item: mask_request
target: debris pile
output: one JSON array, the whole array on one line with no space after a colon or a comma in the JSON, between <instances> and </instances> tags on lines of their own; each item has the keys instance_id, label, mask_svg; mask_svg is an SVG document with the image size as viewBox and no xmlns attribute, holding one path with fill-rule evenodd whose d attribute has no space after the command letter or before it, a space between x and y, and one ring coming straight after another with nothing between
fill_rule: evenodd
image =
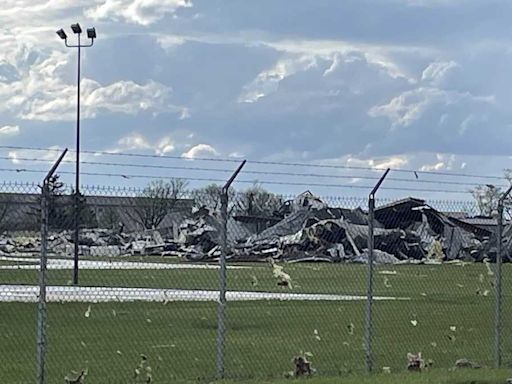
<instances>
[{"instance_id":1,"label":"debris pile","mask_svg":"<svg viewBox=\"0 0 512 384\"><path fill-rule=\"evenodd\" d=\"M310 261L368 263L368 214L360 208L353 209L330 207L310 192L306 192L287 202L266 221L269 226L258 232L246 221L252 218L246 215L243 221L238 220L236 215L229 213L226 225L227 258L234 261L264 261L270 259L289 262ZM494 261L496 257L496 232L488 225L480 227L468 220L438 211L422 200L410 198L380 206L375 210L374 231L374 260L379 264L393 264L405 262L437 263L453 260L478 261ZM140 255L174 256L193 261L214 261L221 255L221 246L224 232L220 211L200 206L182 217L173 228L140 232L124 232L124 226L120 225L118 229L84 229L80 231L79 250L82 255L94 257L109 256ZM0 255L39 254L41 245L38 235L17 235L13 233L4 233L0 238ZM74 250L73 231L63 231L58 233L51 233L48 240L49 253L71 256ZM504 230L504 260L509 261L512 254L512 225L507 225ZM284 278L282 284L288 284Z\"/></svg>"}]
</instances>

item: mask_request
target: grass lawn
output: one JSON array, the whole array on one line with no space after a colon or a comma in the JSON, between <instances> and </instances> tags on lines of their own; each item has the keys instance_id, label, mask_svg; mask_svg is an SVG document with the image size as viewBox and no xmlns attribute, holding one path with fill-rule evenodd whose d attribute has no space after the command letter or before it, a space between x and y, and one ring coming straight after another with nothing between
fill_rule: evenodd
<instances>
[{"instance_id":1,"label":"grass lawn","mask_svg":"<svg viewBox=\"0 0 512 384\"><path fill-rule=\"evenodd\" d=\"M332 378L313 378L306 380L280 380L264 381L260 380L254 381L246 381L245 384L277 384L300 383L304 382L310 384L336 384L340 383L347 384L394 384L398 383L409 384L504 384L507 378L512 377L512 370L492 370L488 369L472 370L462 370L454 371L435 369L417 374L413 373L388 374L364 375L354 375L344 376L340 381L340 377ZM228 381L221 384L233 384L233 381Z\"/></svg>"},{"instance_id":2,"label":"grass lawn","mask_svg":"<svg viewBox=\"0 0 512 384\"><path fill-rule=\"evenodd\" d=\"M49 383L63 383L65 374L88 367L90 373L85 383L134 383L133 374L142 353L147 355L155 383L165 383L177 380L211 380L215 373L216 304L200 302L158 303L113 303L91 304L90 316L86 317L89 303L48 303L48 350L47 371ZM405 376L412 383L435 382L504 382L508 371L476 371L448 374L448 370L458 358L470 358L485 367L493 367L494 303L492 280L483 264L469 264L463 267L455 265L432 266L412 265L379 267L375 279L376 295L408 297L408 301L376 301L374 308L374 365L376 372L388 365L393 373L405 372L407 352L422 352L425 358L434 360L433 372ZM256 382L270 382L292 369L291 359L301 352L310 352L313 367L317 369L319 378L307 382L314 384L339 382L341 374L344 383L407 382L401 376L385 375L366 381L360 375L364 370L363 331L364 301L340 302L298 302L261 301L257 302L229 302L227 310L226 375L233 380L261 380ZM5 383L33 383L35 374L35 346L36 308L34 304L0 303L0 376ZM218 272L214 270L82 270L80 277L83 286L118 286L205 289L216 289ZM294 289L290 292L365 294L366 267L361 265L295 264L285 266L285 271L293 277ZM243 264L252 268L228 271L230 290L290 291L276 286L270 268L264 264ZM504 366L512 365L512 293L511 289L512 266L504 265ZM28 270L0 270L0 281L4 283L36 284L37 272ZM67 285L71 271L49 271L50 284ZM339 377L330 381L320 376ZM454 381L442 381L444 377L452 377ZM434 381L424 381L430 374Z\"/></svg>"}]
</instances>

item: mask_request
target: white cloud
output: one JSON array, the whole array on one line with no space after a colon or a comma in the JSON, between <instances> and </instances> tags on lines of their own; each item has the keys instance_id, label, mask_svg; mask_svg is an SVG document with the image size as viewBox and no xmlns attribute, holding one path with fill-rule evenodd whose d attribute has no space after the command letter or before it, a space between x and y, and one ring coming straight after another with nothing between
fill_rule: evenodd
<instances>
[{"instance_id":1,"label":"white cloud","mask_svg":"<svg viewBox=\"0 0 512 384\"><path fill-rule=\"evenodd\" d=\"M185 120L191 118L191 114L189 108L185 108L187 107L183 108L182 109L179 118L179 120Z\"/></svg>"},{"instance_id":2,"label":"white cloud","mask_svg":"<svg viewBox=\"0 0 512 384\"><path fill-rule=\"evenodd\" d=\"M457 159L454 154L446 155L448 154L441 154L437 153L436 156L436 161L433 163L420 166L420 171L435 171L448 170L452 170ZM460 167L465 168L465 165Z\"/></svg>"},{"instance_id":3,"label":"white cloud","mask_svg":"<svg viewBox=\"0 0 512 384\"><path fill-rule=\"evenodd\" d=\"M271 68L260 73L258 75L252 82L244 87L244 91L239 98L239 102L252 103L258 101L259 99L277 91L280 82L287 77L292 75L298 72L307 70L316 65L316 61L313 56L305 55L300 55L300 56L281 59Z\"/></svg>"},{"instance_id":4,"label":"white cloud","mask_svg":"<svg viewBox=\"0 0 512 384\"><path fill-rule=\"evenodd\" d=\"M457 63L453 61L446 62L434 62L429 65L422 73L421 81L429 81L435 83L439 83L447 74L451 70L458 67Z\"/></svg>"},{"instance_id":5,"label":"white cloud","mask_svg":"<svg viewBox=\"0 0 512 384\"><path fill-rule=\"evenodd\" d=\"M413 84L418 82L406 73L400 66L389 57L388 52L398 48L379 47L370 45L350 43L343 41L317 40L313 41L305 40L283 40L274 42L262 41L258 44L270 47L282 53L282 57L270 68L259 73L253 81L244 86L241 94L238 99L239 102L252 103L277 91L282 80L297 74L321 67L323 71L323 76L327 78L344 65L350 65L356 62L369 66L388 77L392 79L405 79L408 83ZM412 52L416 48L409 48Z\"/></svg>"},{"instance_id":6,"label":"white cloud","mask_svg":"<svg viewBox=\"0 0 512 384\"><path fill-rule=\"evenodd\" d=\"M165 136L153 142L147 139L145 136L138 132L133 132L119 139L115 148L108 149L107 152L116 153L122 153L127 151L140 150L149 150L158 155L164 155L175 150L175 144L170 136Z\"/></svg>"},{"instance_id":7,"label":"white cloud","mask_svg":"<svg viewBox=\"0 0 512 384\"><path fill-rule=\"evenodd\" d=\"M368 63L375 65L381 68L392 78L404 78L413 84L415 81L397 62L391 59L390 53L407 53L422 56L432 54L431 49L423 47L382 45L376 45L344 41L342 40L280 40L278 41L262 41L261 44L289 54L304 55L313 56L327 60L331 60L334 67L341 62L340 57L353 57L355 53L363 56Z\"/></svg>"},{"instance_id":8,"label":"white cloud","mask_svg":"<svg viewBox=\"0 0 512 384\"><path fill-rule=\"evenodd\" d=\"M7 126L0 127L0 137L3 136L14 136L19 134L20 133L20 129L19 126L5 125Z\"/></svg>"},{"instance_id":9,"label":"white cloud","mask_svg":"<svg viewBox=\"0 0 512 384\"><path fill-rule=\"evenodd\" d=\"M141 85L131 81L121 81L102 87L98 85L92 89L87 89L84 98L84 107L90 116L94 117L97 109L105 109L109 111L127 114L134 115L141 111L151 110L156 114L163 112L177 112L183 109L169 104L169 97L171 89L164 85L151 80L145 84Z\"/></svg>"},{"instance_id":10,"label":"white cloud","mask_svg":"<svg viewBox=\"0 0 512 384\"><path fill-rule=\"evenodd\" d=\"M159 45L167 52L171 52L177 47L184 44L186 42L186 38L182 36L176 35L157 35L156 40Z\"/></svg>"},{"instance_id":11,"label":"white cloud","mask_svg":"<svg viewBox=\"0 0 512 384\"><path fill-rule=\"evenodd\" d=\"M174 14L178 9L183 8L191 7L193 3L189 0L103 0L103 2L96 6L85 11L85 15L96 20L103 20L108 19L116 21L122 20L127 22L146 26L152 24L161 19L167 14Z\"/></svg>"},{"instance_id":12,"label":"white cloud","mask_svg":"<svg viewBox=\"0 0 512 384\"><path fill-rule=\"evenodd\" d=\"M17 150L9 151L7 156L13 164L30 163L39 163L39 160L44 160L48 162L53 164L58 158L61 154L63 150L59 145L49 146L46 150L32 150L28 149L24 150ZM29 160L23 160L26 159L37 159L36 162ZM68 151L66 157L71 155Z\"/></svg>"},{"instance_id":13,"label":"white cloud","mask_svg":"<svg viewBox=\"0 0 512 384\"><path fill-rule=\"evenodd\" d=\"M168 153L174 151L175 147L174 143L170 137L164 137L158 141L155 152L160 155L164 155Z\"/></svg>"},{"instance_id":14,"label":"white cloud","mask_svg":"<svg viewBox=\"0 0 512 384\"><path fill-rule=\"evenodd\" d=\"M420 119L423 115L432 105L437 104L444 106L450 106L463 101L482 103L492 103L495 99L491 96L474 96L467 92L448 91L437 88L429 87L421 87L416 89L406 91L395 97L386 104L372 107L367 114L372 117L386 117L392 122L392 127L403 126L408 126L412 123Z\"/></svg>"},{"instance_id":15,"label":"white cloud","mask_svg":"<svg viewBox=\"0 0 512 384\"><path fill-rule=\"evenodd\" d=\"M208 144L197 144L187 151L182 154L182 157L192 159L199 157L214 156L218 156L219 154L217 150L215 148Z\"/></svg>"},{"instance_id":16,"label":"white cloud","mask_svg":"<svg viewBox=\"0 0 512 384\"><path fill-rule=\"evenodd\" d=\"M404 167L408 165L409 161L408 157L404 155L399 155L382 157L363 159L349 155L348 155L342 159L341 158L341 162L348 166L361 167L366 167L380 169L384 170L388 168L399 169Z\"/></svg>"},{"instance_id":17,"label":"white cloud","mask_svg":"<svg viewBox=\"0 0 512 384\"><path fill-rule=\"evenodd\" d=\"M25 48L21 48L15 62L17 70L14 81L8 82L0 82L0 111L10 111L20 118L28 120L51 121L73 121L76 117L76 85L65 83L66 68L71 60L70 53L61 51L51 51L48 55L37 51L32 55L25 54ZM167 112L179 114L185 118L189 112L185 108L176 106L170 103L171 88L151 80L144 84L138 84L132 81L120 81L104 86L93 80L85 78L81 80L81 117L86 118L93 118L101 111L134 115L144 111L150 111L156 114Z\"/></svg>"},{"instance_id":18,"label":"white cloud","mask_svg":"<svg viewBox=\"0 0 512 384\"><path fill-rule=\"evenodd\" d=\"M117 151L124 150L128 150L149 149L153 147L149 143L144 136L138 133L132 133L118 140L118 144L121 148Z\"/></svg>"}]
</instances>

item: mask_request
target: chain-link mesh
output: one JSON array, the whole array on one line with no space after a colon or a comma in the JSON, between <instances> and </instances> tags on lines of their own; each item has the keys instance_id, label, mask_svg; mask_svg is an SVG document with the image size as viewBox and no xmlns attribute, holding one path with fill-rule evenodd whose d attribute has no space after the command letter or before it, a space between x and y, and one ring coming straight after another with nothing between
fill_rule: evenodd
<instances>
[{"instance_id":1,"label":"chain-link mesh","mask_svg":"<svg viewBox=\"0 0 512 384\"><path fill-rule=\"evenodd\" d=\"M496 225L496 219L469 218L474 209L469 203L452 201L430 202L419 199L408 198L378 205L375 210L375 249L376 273L374 277L374 295L393 297L395 301L375 301L373 315L373 334L374 370L380 370L402 371L406 363L411 370L430 368L451 368L457 365L493 366L494 328L494 266L489 265L495 258L490 250Z\"/></svg>"},{"instance_id":2,"label":"chain-link mesh","mask_svg":"<svg viewBox=\"0 0 512 384\"><path fill-rule=\"evenodd\" d=\"M226 221L222 216L223 192L220 187L187 192L179 185L157 183L143 190L83 187L76 201L74 191L59 183L58 177L49 184L47 253L46 380L53 383L84 378L93 383L161 382L177 379L211 379L220 373L229 378L260 378L309 375L343 375L365 371L365 323L367 296L369 223L367 198L319 198L308 192L297 196L279 196L255 189L239 193L226 191ZM495 300L496 219L479 217L473 202L408 200L377 201L374 213L374 274L371 358L374 371L402 371L415 364L446 368L457 363L490 366L495 362ZM36 185L0 185L0 299L0 324L4 327L0 352L6 377L23 382L34 381L39 260L41 253L41 189ZM222 284L218 260L225 255L227 263L225 312L219 314L219 289ZM75 208L79 209L78 284L73 284ZM510 265L503 265L503 313L510 312L512 298L508 290ZM505 262L510 259L510 227L505 219L503 251ZM510 316L503 316L502 340L510 340ZM512 361L511 344L502 342L504 365ZM218 359L218 351L224 351L223 359Z\"/></svg>"}]
</instances>

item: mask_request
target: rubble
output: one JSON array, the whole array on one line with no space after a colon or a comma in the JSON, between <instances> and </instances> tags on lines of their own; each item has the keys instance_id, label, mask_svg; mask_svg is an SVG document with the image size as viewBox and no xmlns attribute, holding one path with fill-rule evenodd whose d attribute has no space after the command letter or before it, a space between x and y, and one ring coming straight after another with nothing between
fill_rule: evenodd
<instances>
[{"instance_id":1,"label":"rubble","mask_svg":"<svg viewBox=\"0 0 512 384\"><path fill-rule=\"evenodd\" d=\"M269 218L258 217L253 220L264 220L269 226L257 233L247 220L252 218L248 216L241 221L234 214L229 214L226 226L227 259L234 261L264 261L270 259L288 262L368 263L368 214L360 208L352 209L331 207L308 191L283 204L282 208ZM455 260L484 262L488 260L492 262L496 257L496 233L488 226L475 226L472 221L440 212L419 199L409 198L380 206L375 210L374 231L374 259L377 264L420 263L437 263ZM220 211L199 207L182 216L174 228L166 230L150 230L142 232L124 232L125 226L121 225L115 229L81 229L79 241L80 254L90 257L148 255L177 257L192 261L213 261L220 258L223 228ZM0 237L0 255L39 255L41 244L39 234L26 232L22 233L4 232ZM48 253L70 256L74 253L73 231L51 232L48 241ZM504 229L504 261L510 261L512 254L512 225L507 223Z\"/></svg>"}]
</instances>

